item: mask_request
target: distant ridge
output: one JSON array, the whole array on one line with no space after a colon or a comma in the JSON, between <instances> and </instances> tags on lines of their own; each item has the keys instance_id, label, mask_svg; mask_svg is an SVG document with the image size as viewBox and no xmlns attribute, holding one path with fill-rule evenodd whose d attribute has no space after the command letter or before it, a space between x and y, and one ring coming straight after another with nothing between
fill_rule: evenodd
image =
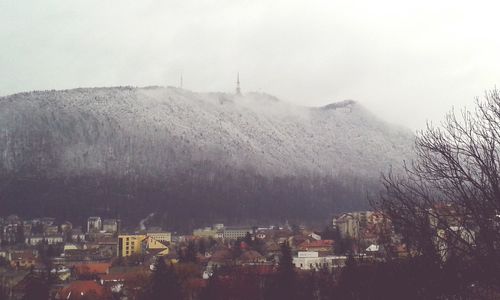
<instances>
[{"instance_id":1,"label":"distant ridge","mask_svg":"<svg viewBox=\"0 0 500 300\"><path fill-rule=\"evenodd\" d=\"M29 92L0 97L0 171L4 178L15 181L21 178L38 178L42 181L60 178L104 178L108 180L130 182L167 182L179 174L186 174L206 183L217 173L224 172L230 173L243 171L264 178L312 178L316 176L337 181L342 177L376 181L380 173L387 170L391 165L396 166L412 152L413 134L408 130L392 126L376 118L358 103L352 100L337 102L318 108L296 106L264 93L246 93L239 95L224 93L198 93L178 88L152 86L143 88L127 87L95 88L81 88L69 90ZM2 190L0 196L13 202L17 192ZM27 204L33 202L32 196L25 195ZM134 191L129 198L138 199ZM57 187L58 193L65 188Z\"/></svg>"}]
</instances>

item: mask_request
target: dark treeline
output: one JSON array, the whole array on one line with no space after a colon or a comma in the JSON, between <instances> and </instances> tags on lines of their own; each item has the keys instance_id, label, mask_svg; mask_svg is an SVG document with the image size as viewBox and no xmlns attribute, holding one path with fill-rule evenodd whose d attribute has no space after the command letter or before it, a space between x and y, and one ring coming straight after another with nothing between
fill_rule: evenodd
<instances>
[{"instance_id":1,"label":"dark treeline","mask_svg":"<svg viewBox=\"0 0 500 300\"><path fill-rule=\"evenodd\" d=\"M366 180L345 176L335 178L323 176L293 176L277 178L271 178L259 175L253 172L219 168L207 163L195 166L190 170L178 171L163 178L156 177L140 178L132 176L120 177L102 174L62 177L50 177L45 175L29 176L18 174L4 175L0 180L0 201L2 205L2 215L14 213L27 217L50 216L82 223L89 215L100 215L106 217L120 217L125 221L125 225L133 225L141 219L153 212L157 213L157 221L164 227L174 229L185 229L220 221L234 224L244 222L314 221L323 222L334 212L349 211L367 208L367 195L372 192L376 192L376 183Z\"/></svg>"}]
</instances>

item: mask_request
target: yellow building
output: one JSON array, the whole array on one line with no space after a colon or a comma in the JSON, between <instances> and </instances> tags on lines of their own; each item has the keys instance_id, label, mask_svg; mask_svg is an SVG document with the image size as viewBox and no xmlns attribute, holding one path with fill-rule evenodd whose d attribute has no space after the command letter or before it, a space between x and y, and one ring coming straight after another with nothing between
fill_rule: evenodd
<instances>
[{"instance_id":1,"label":"yellow building","mask_svg":"<svg viewBox=\"0 0 500 300\"><path fill-rule=\"evenodd\" d=\"M160 256L167 255L169 252L169 248L163 242L159 241L154 238L150 236L147 236L147 244L146 246L148 250L162 250L155 254Z\"/></svg>"},{"instance_id":2,"label":"yellow building","mask_svg":"<svg viewBox=\"0 0 500 300\"><path fill-rule=\"evenodd\" d=\"M166 255L169 253L169 249L166 245L150 236L144 235L119 235L118 240L118 257L126 257L130 256L134 254L146 254L146 250L164 250L157 253L157 255Z\"/></svg>"},{"instance_id":3,"label":"yellow building","mask_svg":"<svg viewBox=\"0 0 500 300\"><path fill-rule=\"evenodd\" d=\"M148 236L144 235L119 235L118 238L118 256L121 257L126 257L130 256L134 254L140 254L144 252L143 250L142 243L146 238Z\"/></svg>"}]
</instances>

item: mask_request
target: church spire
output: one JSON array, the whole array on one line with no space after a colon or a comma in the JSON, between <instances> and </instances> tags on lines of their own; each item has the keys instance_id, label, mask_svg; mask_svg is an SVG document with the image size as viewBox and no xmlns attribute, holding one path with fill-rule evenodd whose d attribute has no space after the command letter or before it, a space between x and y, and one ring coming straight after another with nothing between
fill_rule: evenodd
<instances>
[{"instance_id":1,"label":"church spire","mask_svg":"<svg viewBox=\"0 0 500 300\"><path fill-rule=\"evenodd\" d=\"M237 74L237 80L236 93L237 95L241 95L240 82L239 75L239 71Z\"/></svg>"}]
</instances>

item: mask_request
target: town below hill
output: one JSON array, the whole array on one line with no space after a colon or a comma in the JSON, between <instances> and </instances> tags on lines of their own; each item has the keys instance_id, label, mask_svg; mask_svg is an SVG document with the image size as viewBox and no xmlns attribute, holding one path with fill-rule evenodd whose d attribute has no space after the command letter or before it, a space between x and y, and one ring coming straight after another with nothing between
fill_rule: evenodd
<instances>
[{"instance_id":1,"label":"town below hill","mask_svg":"<svg viewBox=\"0 0 500 300\"><path fill-rule=\"evenodd\" d=\"M145 299L160 268L175 275L177 281L175 288L184 299L207 299L207 293L215 293L217 299L235 292L234 288L238 286L238 293L261 293L267 284L283 272L284 261L289 260L291 274L297 274L297 280L310 280L314 274L322 274L322 280L332 284L339 280L349 261L366 264L383 261L385 256L385 247L379 238L390 231L390 223L381 213L368 211L338 214L333 219L325 220L324 228L310 228L296 224L237 226L218 224L193 230L192 234L182 235L157 227L144 226L136 229L122 228L122 220L92 216L87 219L86 226L74 226L69 222L56 223L54 218L41 218L25 220L13 215L0 219L0 280L2 294L10 299L21 299L34 288L37 293L43 292L54 299L85 299L71 297L76 294L93 296L89 299ZM391 238L395 243L390 246L402 257L408 254L396 235L392 231Z\"/></svg>"}]
</instances>

